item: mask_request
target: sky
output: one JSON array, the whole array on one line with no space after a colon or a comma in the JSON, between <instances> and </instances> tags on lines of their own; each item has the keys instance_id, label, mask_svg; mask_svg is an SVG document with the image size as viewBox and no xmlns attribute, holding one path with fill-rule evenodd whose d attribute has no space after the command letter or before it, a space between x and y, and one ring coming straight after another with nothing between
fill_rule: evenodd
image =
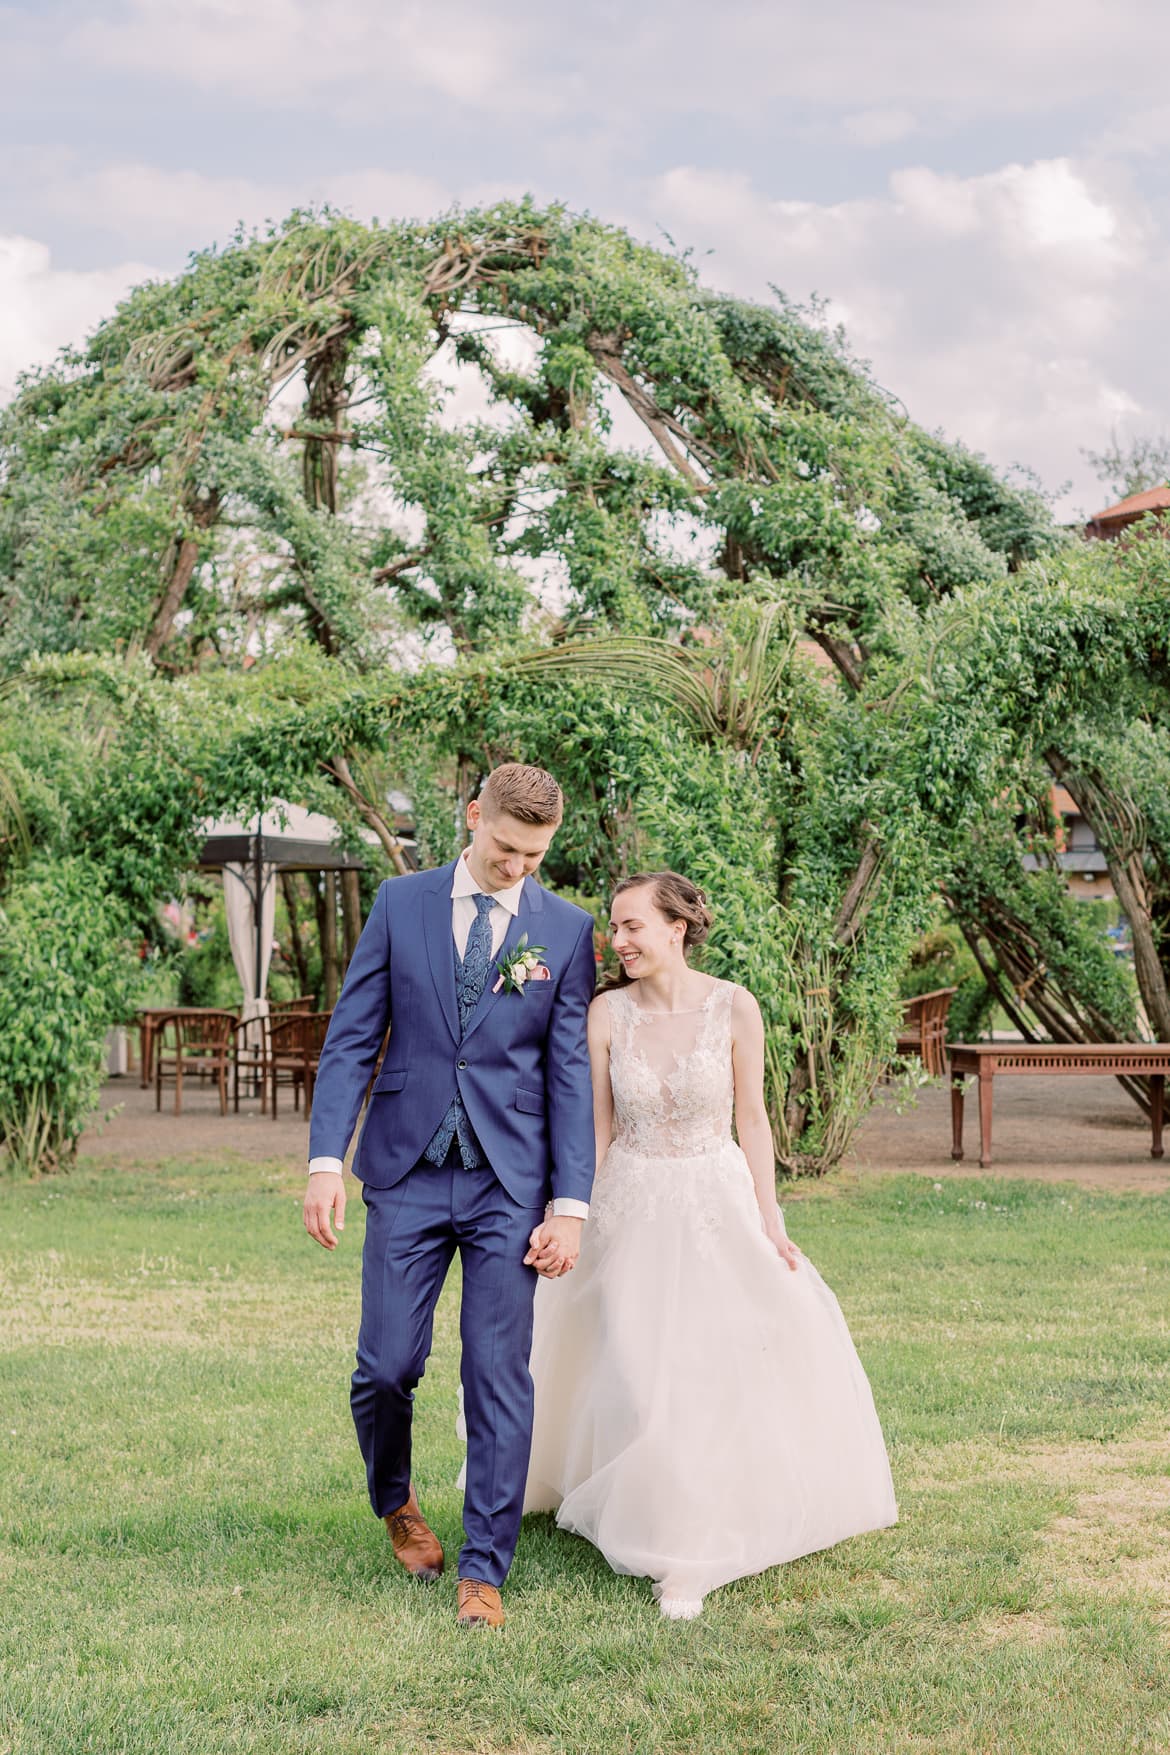
<instances>
[{"instance_id":1,"label":"sky","mask_svg":"<svg viewBox=\"0 0 1170 1755\"><path fill-rule=\"evenodd\" d=\"M1069 518L1108 501L1082 451L1170 431L1170 363L1165 338L1170 272L1170 9L1163 0L816 0L769 0L484 1L302 0L0 0L0 399L11 394L18 374L84 337L135 282L178 272L190 251L309 203L327 201L362 218L415 217L525 192L624 225L638 237L689 249L704 281L741 296L827 299L827 314L918 423L1039 476Z\"/></svg>"}]
</instances>

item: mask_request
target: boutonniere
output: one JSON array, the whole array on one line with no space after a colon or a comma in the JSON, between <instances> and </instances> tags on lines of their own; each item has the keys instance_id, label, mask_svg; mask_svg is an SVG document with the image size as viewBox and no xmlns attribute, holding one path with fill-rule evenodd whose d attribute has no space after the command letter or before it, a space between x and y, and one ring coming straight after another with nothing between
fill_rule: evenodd
<instances>
[{"instance_id":1,"label":"boutonniere","mask_svg":"<svg viewBox=\"0 0 1170 1755\"><path fill-rule=\"evenodd\" d=\"M542 945L528 945L528 934L524 933L513 948L496 962L499 976L492 989L493 993L504 991L521 991L528 980L547 980L551 978L551 971L539 961L546 948Z\"/></svg>"}]
</instances>

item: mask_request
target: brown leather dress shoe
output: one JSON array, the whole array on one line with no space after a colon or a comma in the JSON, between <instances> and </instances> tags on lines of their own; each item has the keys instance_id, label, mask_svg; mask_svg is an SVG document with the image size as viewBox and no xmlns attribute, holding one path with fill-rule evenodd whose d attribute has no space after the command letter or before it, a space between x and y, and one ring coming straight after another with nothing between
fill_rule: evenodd
<instances>
[{"instance_id":1,"label":"brown leather dress shoe","mask_svg":"<svg viewBox=\"0 0 1170 1755\"><path fill-rule=\"evenodd\" d=\"M492 1628L500 1628L506 1623L499 1589L484 1582L468 1578L460 1578L458 1584L458 1605L457 1624L461 1626L484 1626Z\"/></svg>"},{"instance_id":2,"label":"brown leather dress shoe","mask_svg":"<svg viewBox=\"0 0 1170 1755\"><path fill-rule=\"evenodd\" d=\"M435 1580L441 1576L444 1566L444 1554L441 1544L422 1516L412 1485L407 1502L397 1511L384 1517L395 1557L412 1576L425 1581Z\"/></svg>"}]
</instances>

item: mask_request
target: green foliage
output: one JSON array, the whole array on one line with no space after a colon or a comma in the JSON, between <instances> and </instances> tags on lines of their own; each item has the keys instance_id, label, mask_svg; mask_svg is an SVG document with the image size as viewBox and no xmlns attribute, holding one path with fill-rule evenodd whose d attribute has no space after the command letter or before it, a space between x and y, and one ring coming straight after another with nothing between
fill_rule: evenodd
<instances>
[{"instance_id":1,"label":"green foliage","mask_svg":"<svg viewBox=\"0 0 1170 1755\"><path fill-rule=\"evenodd\" d=\"M672 863L702 883L716 906L707 966L754 988L767 1020L774 1136L788 1167L822 1170L840 1154L892 1043L905 967L945 893L974 934L999 886L1070 1018L1133 1030L1133 995L1082 939L1060 885L1020 873L1015 801L1057 739L1113 777L1133 755L1151 880L1169 869L1160 759L1170 641L1168 544L1085 553L1056 531L1042 494L912 424L811 308L750 305L700 288L692 266L596 220L523 200L414 225L364 226L331 213L300 213L131 295L84 349L29 379L0 420L0 671L10 679L0 730L0 884L16 885L31 854L63 859L82 847L137 930L153 938L155 907L193 863L201 820L292 796L354 826L360 809L384 810L388 782L410 791L427 862L455 851L467 792L496 760L540 760L564 781L569 804L552 871L603 904L614 880L639 865ZM474 414L445 387L454 372L475 381Z\"/></svg>"},{"instance_id":2,"label":"green foliage","mask_svg":"<svg viewBox=\"0 0 1170 1755\"><path fill-rule=\"evenodd\" d=\"M8 1170L31 1174L69 1162L100 1089L102 1038L107 1028L127 1015L135 982L126 946L127 920L94 864L81 857L31 864L6 894L0 913L0 1140Z\"/></svg>"}]
</instances>

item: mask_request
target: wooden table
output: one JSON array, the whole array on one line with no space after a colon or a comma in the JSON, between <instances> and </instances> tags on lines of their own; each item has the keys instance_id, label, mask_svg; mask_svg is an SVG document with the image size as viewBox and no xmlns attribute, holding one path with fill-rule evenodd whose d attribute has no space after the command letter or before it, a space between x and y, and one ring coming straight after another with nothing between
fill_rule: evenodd
<instances>
[{"instance_id":1,"label":"wooden table","mask_svg":"<svg viewBox=\"0 0 1170 1755\"><path fill-rule=\"evenodd\" d=\"M973 1074L979 1082L980 1136L980 1167L987 1168L991 1163L993 1087L996 1076L1040 1076L1131 1075L1147 1077L1150 1081L1152 1141L1150 1156L1161 1159L1165 1076L1170 1067L1170 1044L1119 1044L1097 1045L985 1043L949 1045L953 1135L952 1158L960 1161L964 1157L962 1141L964 1098L963 1078Z\"/></svg>"},{"instance_id":2,"label":"wooden table","mask_svg":"<svg viewBox=\"0 0 1170 1755\"><path fill-rule=\"evenodd\" d=\"M184 1006L176 1002L168 1006L138 1007L135 1015L138 1029L140 1065L140 1089L149 1088L154 1082L154 1058L156 1042L167 1020L174 1016L182 1014L216 1013L224 1008Z\"/></svg>"},{"instance_id":3,"label":"wooden table","mask_svg":"<svg viewBox=\"0 0 1170 1755\"><path fill-rule=\"evenodd\" d=\"M153 1082L154 1054L155 1039L163 1021L177 1009L176 1005L162 1007L139 1007L136 1014L139 1035L140 1087L146 1090Z\"/></svg>"}]
</instances>

